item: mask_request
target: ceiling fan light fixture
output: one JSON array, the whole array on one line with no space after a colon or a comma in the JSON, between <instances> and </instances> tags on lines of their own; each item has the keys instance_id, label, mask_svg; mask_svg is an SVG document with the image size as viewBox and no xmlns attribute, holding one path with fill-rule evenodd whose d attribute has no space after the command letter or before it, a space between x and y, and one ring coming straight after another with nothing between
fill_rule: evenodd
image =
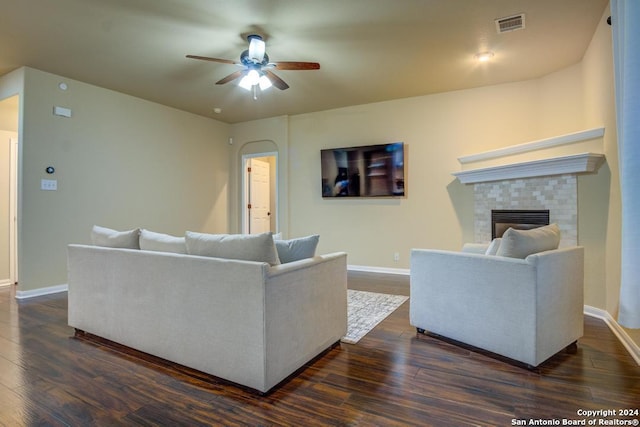
<instances>
[{"instance_id":1,"label":"ceiling fan light fixture","mask_svg":"<svg viewBox=\"0 0 640 427\"><path fill-rule=\"evenodd\" d=\"M238 86L246 90L251 90L252 86L254 86L250 83L250 79L246 75L239 81Z\"/></svg>"},{"instance_id":2,"label":"ceiling fan light fixture","mask_svg":"<svg viewBox=\"0 0 640 427\"><path fill-rule=\"evenodd\" d=\"M257 70L252 69L240 80L239 85L241 87L247 90L251 90L252 87L260 83L260 76Z\"/></svg>"},{"instance_id":3,"label":"ceiling fan light fixture","mask_svg":"<svg viewBox=\"0 0 640 427\"><path fill-rule=\"evenodd\" d=\"M258 83L261 90L263 91L271 87L272 86L272 82L270 80L266 75L262 75L259 79L259 83Z\"/></svg>"},{"instance_id":4,"label":"ceiling fan light fixture","mask_svg":"<svg viewBox=\"0 0 640 427\"><path fill-rule=\"evenodd\" d=\"M486 52L481 52L476 54L475 57L477 61L482 62L487 62L493 58L494 57L494 53L490 51L484 51Z\"/></svg>"}]
</instances>

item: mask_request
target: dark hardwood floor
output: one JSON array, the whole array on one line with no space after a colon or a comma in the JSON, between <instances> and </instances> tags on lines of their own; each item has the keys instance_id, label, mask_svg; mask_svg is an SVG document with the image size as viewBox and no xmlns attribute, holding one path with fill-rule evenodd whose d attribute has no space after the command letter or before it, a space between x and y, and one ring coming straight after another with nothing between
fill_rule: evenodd
<instances>
[{"instance_id":1,"label":"dark hardwood floor","mask_svg":"<svg viewBox=\"0 0 640 427\"><path fill-rule=\"evenodd\" d=\"M329 425L396 426L416 425L455 426L477 425L486 426L531 425L529 420L597 420L578 414L579 410L640 409L640 368L603 322L585 316L585 336L580 340L577 354L562 353L547 361L535 373L428 336L417 336L408 319L409 302L404 304L356 345L341 344L265 397L228 384L201 380L174 367L135 357L104 346L73 338L73 330L66 325L66 293L17 302L11 288L0 288L0 426L36 425L71 426L151 425L186 426L234 425L243 426L289 425L300 426ZM408 294L408 278L350 273L349 288L380 292Z\"/></svg>"}]
</instances>

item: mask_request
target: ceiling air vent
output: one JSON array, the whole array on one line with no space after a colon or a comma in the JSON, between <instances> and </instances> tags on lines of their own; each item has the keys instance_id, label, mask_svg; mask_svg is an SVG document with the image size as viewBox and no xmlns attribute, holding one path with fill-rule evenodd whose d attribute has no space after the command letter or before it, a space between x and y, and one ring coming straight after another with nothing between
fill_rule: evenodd
<instances>
[{"instance_id":1,"label":"ceiling air vent","mask_svg":"<svg viewBox=\"0 0 640 427\"><path fill-rule=\"evenodd\" d=\"M497 32L502 33L523 29L525 26L525 14L519 14L512 16L501 18L495 20Z\"/></svg>"}]
</instances>

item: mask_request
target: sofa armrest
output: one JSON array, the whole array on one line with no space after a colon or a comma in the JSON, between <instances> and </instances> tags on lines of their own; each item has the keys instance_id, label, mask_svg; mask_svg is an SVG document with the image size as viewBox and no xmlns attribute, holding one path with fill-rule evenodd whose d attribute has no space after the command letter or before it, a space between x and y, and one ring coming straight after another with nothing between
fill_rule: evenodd
<instances>
[{"instance_id":1,"label":"sofa armrest","mask_svg":"<svg viewBox=\"0 0 640 427\"><path fill-rule=\"evenodd\" d=\"M273 277L301 269L308 268L314 265L329 262L336 259L344 258L346 263L346 253L342 252L334 252L336 253L324 254L287 263L274 265L269 267L268 272L269 277Z\"/></svg>"},{"instance_id":2,"label":"sofa armrest","mask_svg":"<svg viewBox=\"0 0 640 427\"><path fill-rule=\"evenodd\" d=\"M489 247L490 243L465 243L462 248L461 252L466 253L471 253L480 254L484 255Z\"/></svg>"},{"instance_id":3,"label":"sofa armrest","mask_svg":"<svg viewBox=\"0 0 640 427\"><path fill-rule=\"evenodd\" d=\"M580 247L569 247L530 255L525 260L536 267L537 275L536 310L536 332L538 344L536 351L539 362L545 360L567 344L576 340L583 335L584 319L584 249Z\"/></svg>"},{"instance_id":4,"label":"sofa armrest","mask_svg":"<svg viewBox=\"0 0 640 427\"><path fill-rule=\"evenodd\" d=\"M266 344L267 384L276 384L297 367L301 366L324 349L339 341L347 333L347 253L335 253L270 267L265 288Z\"/></svg>"}]
</instances>

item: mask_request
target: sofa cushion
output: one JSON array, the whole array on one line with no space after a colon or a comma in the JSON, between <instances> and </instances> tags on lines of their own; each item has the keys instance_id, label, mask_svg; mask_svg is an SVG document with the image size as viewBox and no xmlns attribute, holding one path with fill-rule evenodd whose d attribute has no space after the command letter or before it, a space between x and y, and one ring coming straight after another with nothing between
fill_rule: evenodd
<instances>
[{"instance_id":1,"label":"sofa cushion","mask_svg":"<svg viewBox=\"0 0 640 427\"><path fill-rule=\"evenodd\" d=\"M507 229L503 235L501 243L496 255L501 256L524 259L529 255L539 252L556 249L558 248L560 240L560 231L556 223L550 225L528 230L519 230L511 228Z\"/></svg>"},{"instance_id":2,"label":"sofa cushion","mask_svg":"<svg viewBox=\"0 0 640 427\"><path fill-rule=\"evenodd\" d=\"M275 243L279 258L281 263L287 263L315 256L316 249L319 241L319 235L311 235L305 237L286 240L275 240Z\"/></svg>"},{"instance_id":3,"label":"sofa cushion","mask_svg":"<svg viewBox=\"0 0 640 427\"><path fill-rule=\"evenodd\" d=\"M94 225L91 232L91 240L93 245L98 246L118 248L140 249L139 240L140 228L124 231L119 231L104 227Z\"/></svg>"},{"instance_id":4,"label":"sofa cushion","mask_svg":"<svg viewBox=\"0 0 640 427\"><path fill-rule=\"evenodd\" d=\"M187 254L194 255L262 262L266 262L272 265L280 264L271 232L256 234L210 234L187 231L185 235Z\"/></svg>"},{"instance_id":5,"label":"sofa cushion","mask_svg":"<svg viewBox=\"0 0 640 427\"><path fill-rule=\"evenodd\" d=\"M144 250L153 251L187 254L185 237L179 237L151 231L141 228L139 240L140 249Z\"/></svg>"},{"instance_id":6,"label":"sofa cushion","mask_svg":"<svg viewBox=\"0 0 640 427\"><path fill-rule=\"evenodd\" d=\"M494 238L489 245L485 253L485 255L496 255L499 249L501 242L502 238Z\"/></svg>"}]
</instances>

